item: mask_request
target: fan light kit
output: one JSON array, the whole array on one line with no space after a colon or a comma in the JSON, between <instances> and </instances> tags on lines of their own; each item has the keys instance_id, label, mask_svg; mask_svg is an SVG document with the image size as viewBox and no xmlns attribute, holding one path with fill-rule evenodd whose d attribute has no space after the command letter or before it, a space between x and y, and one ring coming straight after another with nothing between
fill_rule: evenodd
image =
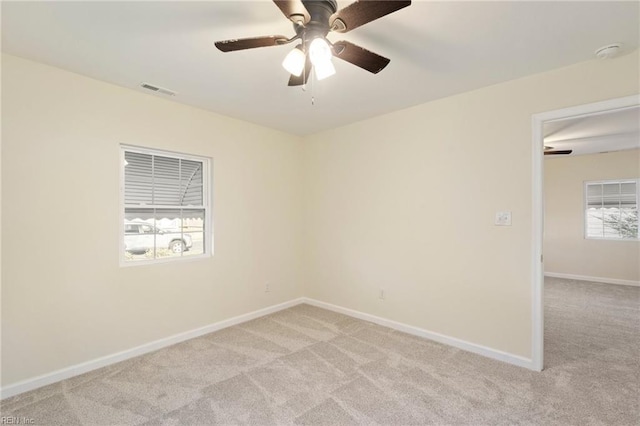
<instances>
[{"instance_id":1,"label":"fan light kit","mask_svg":"<svg viewBox=\"0 0 640 426\"><path fill-rule=\"evenodd\" d=\"M298 77L301 75L304 68L306 58L305 54L302 50L301 46L297 46L286 56L282 64L285 69L291 74Z\"/></svg>"},{"instance_id":2,"label":"fan light kit","mask_svg":"<svg viewBox=\"0 0 640 426\"><path fill-rule=\"evenodd\" d=\"M324 38L314 38L309 47L309 54L310 60L314 67L318 80L321 80L335 74L335 68L332 62L332 54L329 45Z\"/></svg>"},{"instance_id":3,"label":"fan light kit","mask_svg":"<svg viewBox=\"0 0 640 426\"><path fill-rule=\"evenodd\" d=\"M321 80L335 74L336 72L332 59L336 57L375 74L379 72L387 66L390 60L347 41L330 42L326 37L329 32L345 33L365 24L411 5L411 0L389 0L385 1L369 0L358 0L337 11L336 0L273 0L275 4L292 23L296 34L290 38L280 35L275 35L241 39L234 39L216 42L215 46L223 52L228 52L261 47L284 45L298 40L302 42L287 54L282 64L285 69L290 73L289 86L298 86L306 84L313 69L317 80Z\"/></svg>"}]
</instances>

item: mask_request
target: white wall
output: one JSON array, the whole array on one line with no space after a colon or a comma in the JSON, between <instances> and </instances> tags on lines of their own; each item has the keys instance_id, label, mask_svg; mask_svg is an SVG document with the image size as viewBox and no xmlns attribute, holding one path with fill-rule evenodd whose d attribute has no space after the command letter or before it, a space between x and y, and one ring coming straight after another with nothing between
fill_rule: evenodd
<instances>
[{"instance_id":1,"label":"white wall","mask_svg":"<svg viewBox=\"0 0 640 426\"><path fill-rule=\"evenodd\" d=\"M454 96L314 135L305 140L306 282L305 296L411 325L526 358L531 358L532 252L532 114L638 93L638 53L607 62L592 61ZM510 228L493 226L495 212L512 210L513 224ZM378 299L380 287L385 289L386 300Z\"/></svg>"},{"instance_id":2,"label":"white wall","mask_svg":"<svg viewBox=\"0 0 640 426\"><path fill-rule=\"evenodd\" d=\"M3 54L2 61L2 380L3 386L255 310L301 296L301 140L297 137L232 119ZM206 260L119 268L119 143L139 145L213 157L214 195L215 256ZM263 284L270 280L272 290L266 295Z\"/></svg>"},{"instance_id":3,"label":"white wall","mask_svg":"<svg viewBox=\"0 0 640 426\"><path fill-rule=\"evenodd\" d=\"M640 241L609 241L584 238L584 182L591 180L621 179L638 178L640 174L640 149L636 150L558 158L545 159L545 248L545 271L549 273L640 282Z\"/></svg>"}]
</instances>

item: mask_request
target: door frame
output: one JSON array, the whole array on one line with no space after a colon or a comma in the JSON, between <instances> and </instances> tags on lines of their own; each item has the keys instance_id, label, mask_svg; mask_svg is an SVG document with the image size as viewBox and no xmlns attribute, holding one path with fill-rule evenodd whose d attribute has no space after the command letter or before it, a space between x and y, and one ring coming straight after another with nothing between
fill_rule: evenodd
<instances>
[{"instance_id":1,"label":"door frame","mask_svg":"<svg viewBox=\"0 0 640 426\"><path fill-rule=\"evenodd\" d=\"M636 107L640 105L640 94L593 103L544 112L532 115L532 165L533 169L532 180L533 207L532 218L532 351L531 366L533 370L542 371L544 364L544 263L543 255L544 211L544 156L543 127L545 123L571 118L601 115L608 112Z\"/></svg>"}]
</instances>

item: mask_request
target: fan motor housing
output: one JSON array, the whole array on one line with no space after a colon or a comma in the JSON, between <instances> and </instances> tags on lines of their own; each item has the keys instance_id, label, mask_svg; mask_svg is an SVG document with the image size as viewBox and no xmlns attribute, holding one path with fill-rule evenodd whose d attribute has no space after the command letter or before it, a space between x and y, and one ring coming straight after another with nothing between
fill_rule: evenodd
<instances>
[{"instance_id":1,"label":"fan motor housing","mask_svg":"<svg viewBox=\"0 0 640 426\"><path fill-rule=\"evenodd\" d=\"M337 2L334 0L302 0L302 2L309 13L310 17L310 21L305 26L299 25L294 23L294 29L297 35L307 41L319 36L323 37L327 35L330 29L329 22L330 18L337 10Z\"/></svg>"}]
</instances>

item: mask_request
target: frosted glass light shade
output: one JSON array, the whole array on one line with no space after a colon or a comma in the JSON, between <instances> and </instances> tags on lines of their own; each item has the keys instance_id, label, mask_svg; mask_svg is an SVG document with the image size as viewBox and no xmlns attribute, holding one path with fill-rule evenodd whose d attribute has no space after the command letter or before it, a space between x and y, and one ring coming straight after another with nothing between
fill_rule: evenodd
<instances>
[{"instance_id":1,"label":"frosted glass light shade","mask_svg":"<svg viewBox=\"0 0 640 426\"><path fill-rule=\"evenodd\" d=\"M317 65L319 63L329 61L331 60L332 56L331 50L327 42L322 38L315 38L311 43L309 47L309 51L310 59L313 65Z\"/></svg>"},{"instance_id":2,"label":"frosted glass light shade","mask_svg":"<svg viewBox=\"0 0 640 426\"><path fill-rule=\"evenodd\" d=\"M305 62L305 54L298 46L291 51L287 55L282 64L285 69L291 74L296 76L300 76L304 68Z\"/></svg>"},{"instance_id":3,"label":"frosted glass light shade","mask_svg":"<svg viewBox=\"0 0 640 426\"><path fill-rule=\"evenodd\" d=\"M315 73L318 80L321 80L335 74L336 70L332 62L332 54L330 46L324 38L316 38L311 43L309 47L309 52L310 60L314 66Z\"/></svg>"},{"instance_id":4,"label":"frosted glass light shade","mask_svg":"<svg viewBox=\"0 0 640 426\"><path fill-rule=\"evenodd\" d=\"M322 80L335 74L336 72L335 68L330 58L329 59L315 64L314 67L317 80Z\"/></svg>"}]
</instances>

